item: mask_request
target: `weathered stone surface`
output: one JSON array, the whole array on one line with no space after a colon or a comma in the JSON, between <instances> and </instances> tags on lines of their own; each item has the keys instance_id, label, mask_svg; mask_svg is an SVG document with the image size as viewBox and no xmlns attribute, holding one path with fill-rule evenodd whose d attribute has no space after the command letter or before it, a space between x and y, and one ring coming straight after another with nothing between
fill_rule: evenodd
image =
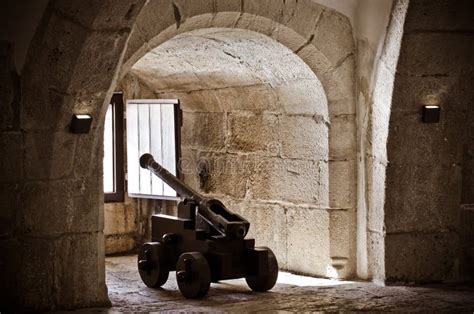
<instances>
[{"instance_id":1,"label":"weathered stone surface","mask_svg":"<svg viewBox=\"0 0 474 314\"><path fill-rule=\"evenodd\" d=\"M326 119L328 114L328 106L325 93L323 87L318 79L314 79L310 80L289 81L279 85L275 88L275 92L284 111L288 114L294 114L319 115Z\"/></svg>"},{"instance_id":2,"label":"weathered stone surface","mask_svg":"<svg viewBox=\"0 0 474 314\"><path fill-rule=\"evenodd\" d=\"M237 212L250 222L250 229L247 238L254 238L256 242L256 246L265 246L270 248L276 255L278 263L280 269L287 269L287 222L286 211L281 205L274 205L260 204L256 202L248 201L244 201L237 204L229 203L227 204L229 209Z\"/></svg>"},{"instance_id":3,"label":"weathered stone surface","mask_svg":"<svg viewBox=\"0 0 474 314\"><path fill-rule=\"evenodd\" d=\"M407 32L424 31L457 31L465 31L467 30L474 31L474 26L472 23L472 13L474 9L473 1L467 0L459 0L457 1L441 0L436 1L423 0L410 3L410 14L407 16L405 29Z\"/></svg>"},{"instance_id":4,"label":"weathered stone surface","mask_svg":"<svg viewBox=\"0 0 474 314\"><path fill-rule=\"evenodd\" d=\"M221 110L237 111L238 110L250 110L256 112L276 112L280 111L280 105L278 99L270 85L262 84L263 85L247 86L239 86L226 88L215 90L215 94L219 102Z\"/></svg>"},{"instance_id":5,"label":"weathered stone surface","mask_svg":"<svg viewBox=\"0 0 474 314\"><path fill-rule=\"evenodd\" d=\"M132 233L136 231L137 209L131 206L136 204L118 203L104 203L104 213L105 219L104 232L105 236L125 233Z\"/></svg>"},{"instance_id":6,"label":"weathered stone surface","mask_svg":"<svg viewBox=\"0 0 474 314\"><path fill-rule=\"evenodd\" d=\"M225 143L226 117L224 113L184 112L183 115L183 125L186 126L182 128L182 144L184 147L195 148L206 150L224 150ZM183 102L183 108L185 105Z\"/></svg>"},{"instance_id":7,"label":"weathered stone surface","mask_svg":"<svg viewBox=\"0 0 474 314\"><path fill-rule=\"evenodd\" d=\"M336 100L341 100L346 99L353 96L355 92L355 86L354 77L355 63L354 56L351 55L347 58L339 65L334 68L331 66L328 72L324 72L322 80L327 96L329 102Z\"/></svg>"},{"instance_id":8,"label":"weathered stone surface","mask_svg":"<svg viewBox=\"0 0 474 314\"><path fill-rule=\"evenodd\" d=\"M431 231L452 229L457 227L459 216L460 193L455 193L461 189L461 169L454 164L436 164L436 167L430 167L425 163L408 165L396 164L390 164L387 170L387 188L398 192L387 193L385 218L388 232L417 231ZM406 182L413 182L411 185Z\"/></svg>"},{"instance_id":9,"label":"weathered stone surface","mask_svg":"<svg viewBox=\"0 0 474 314\"><path fill-rule=\"evenodd\" d=\"M21 308L31 310L58 309L84 307L105 306L109 305L105 280L103 242L103 235L99 233L82 233L84 234L66 235L55 239L49 238L22 238L21 246L16 240L1 241L1 247L7 251L7 257L8 277L6 277L7 287L29 292L20 294L12 294L7 304ZM57 290L57 286L65 288ZM25 255L29 258L20 258Z\"/></svg>"},{"instance_id":10,"label":"weathered stone surface","mask_svg":"<svg viewBox=\"0 0 474 314\"><path fill-rule=\"evenodd\" d=\"M173 5L179 13L182 20L197 15L201 15L206 13L210 13L214 12L214 1L212 0L192 1L194 0L173 0ZM177 13L174 14L177 16Z\"/></svg>"},{"instance_id":11,"label":"weathered stone surface","mask_svg":"<svg viewBox=\"0 0 474 314\"><path fill-rule=\"evenodd\" d=\"M302 0L298 1L292 0L294 1L287 1L287 8L284 14L283 21L287 20L286 26L292 29L306 39L310 39L312 34L313 34L318 22L320 14L322 13L322 7L318 4L312 1L308 0Z\"/></svg>"},{"instance_id":12,"label":"weathered stone surface","mask_svg":"<svg viewBox=\"0 0 474 314\"><path fill-rule=\"evenodd\" d=\"M329 223L329 215L327 211L321 210L298 207L291 207L287 209L287 223L288 237L287 241L288 249L288 265L291 265L291 270L299 273L317 276L328 277L328 267L330 264L330 254Z\"/></svg>"},{"instance_id":13,"label":"weathered stone surface","mask_svg":"<svg viewBox=\"0 0 474 314\"><path fill-rule=\"evenodd\" d=\"M331 208L343 208L345 209L354 208L356 201L356 186L355 182L356 174L356 166L354 160L345 160L343 161L329 161L329 203Z\"/></svg>"},{"instance_id":14,"label":"weathered stone surface","mask_svg":"<svg viewBox=\"0 0 474 314\"><path fill-rule=\"evenodd\" d=\"M84 27L90 29L107 31L108 30L118 30L132 26L135 19L145 3L145 0L129 0L118 2L111 0L99 2L91 0L76 2L72 2L65 0L67 1L57 1L54 6L54 9L58 11L60 15L72 20L80 24Z\"/></svg>"},{"instance_id":15,"label":"weathered stone surface","mask_svg":"<svg viewBox=\"0 0 474 314\"><path fill-rule=\"evenodd\" d=\"M331 159L340 160L351 158L355 155L356 145L356 119L355 115L340 115L332 118L330 122L329 131L329 156Z\"/></svg>"},{"instance_id":16,"label":"weathered stone surface","mask_svg":"<svg viewBox=\"0 0 474 314\"><path fill-rule=\"evenodd\" d=\"M249 178L249 174L252 170L253 165L246 156L232 155L228 155L220 153L209 153L186 149L182 153L183 156L181 164L185 182L189 184L194 188L204 193L223 195L242 199L246 192ZM201 177L198 175L201 170Z\"/></svg>"},{"instance_id":17,"label":"weathered stone surface","mask_svg":"<svg viewBox=\"0 0 474 314\"><path fill-rule=\"evenodd\" d=\"M388 233L386 239L386 259L391 262L386 264L387 280L392 281L410 281L425 282L440 281L454 279L453 276L456 272L456 254L459 248L458 235L450 232L444 233L430 233L424 234L420 233L392 234Z\"/></svg>"},{"instance_id":18,"label":"weathered stone surface","mask_svg":"<svg viewBox=\"0 0 474 314\"><path fill-rule=\"evenodd\" d=\"M76 145L76 135L70 133L62 132L50 133L52 132L39 132L37 133L26 133L25 138L25 171L30 178L39 179L58 179L67 177L72 173L74 158L74 153Z\"/></svg>"},{"instance_id":19,"label":"weathered stone surface","mask_svg":"<svg viewBox=\"0 0 474 314\"><path fill-rule=\"evenodd\" d=\"M320 19L318 22L314 37L311 42L315 46L331 61L334 66L341 64L346 58L354 52L354 43L351 25L349 19L346 17L333 11L324 11L321 15Z\"/></svg>"},{"instance_id":20,"label":"weathered stone surface","mask_svg":"<svg viewBox=\"0 0 474 314\"><path fill-rule=\"evenodd\" d=\"M228 147L230 151L241 152L263 152L267 154L271 154L275 152L269 151L269 145L275 145L279 139L279 131L280 127L278 117L274 115L262 114L264 115L256 115L250 112L231 113L228 118L228 128L229 136Z\"/></svg>"},{"instance_id":21,"label":"weathered stone surface","mask_svg":"<svg viewBox=\"0 0 474 314\"><path fill-rule=\"evenodd\" d=\"M398 73L420 76L433 75L452 75L462 73L468 73L474 69L472 58L474 54L474 45L466 43L472 43L471 35L467 33L413 33L404 35L404 43L400 55ZM425 52L430 51L428 55ZM463 63L462 67L458 66Z\"/></svg>"},{"instance_id":22,"label":"weathered stone surface","mask_svg":"<svg viewBox=\"0 0 474 314\"><path fill-rule=\"evenodd\" d=\"M0 145L1 149L0 160L0 182L4 182L20 180L24 177L24 135L19 132L4 132L0 134Z\"/></svg>"},{"instance_id":23,"label":"weathered stone surface","mask_svg":"<svg viewBox=\"0 0 474 314\"><path fill-rule=\"evenodd\" d=\"M107 235L105 238L105 254L116 254L130 252L137 248L137 242L136 233L131 233L127 234L123 234Z\"/></svg>"},{"instance_id":24,"label":"weathered stone surface","mask_svg":"<svg viewBox=\"0 0 474 314\"><path fill-rule=\"evenodd\" d=\"M283 14L283 10L285 9L285 3L280 1L276 2L272 0L243 0L243 4L244 12L258 16L261 16L277 22L280 20Z\"/></svg>"},{"instance_id":25,"label":"weathered stone surface","mask_svg":"<svg viewBox=\"0 0 474 314\"><path fill-rule=\"evenodd\" d=\"M325 205L328 191L325 183L327 179L327 163L323 161L295 160L284 160L277 158L260 158L253 161L255 166L251 178L251 187L254 197L268 200L277 199L298 202Z\"/></svg>"},{"instance_id":26,"label":"weathered stone surface","mask_svg":"<svg viewBox=\"0 0 474 314\"><path fill-rule=\"evenodd\" d=\"M223 12L227 12L227 11L231 12L235 11L236 12L240 12L241 10L242 1L240 0L219 0L221 1L216 1L215 6L216 4L216 12L220 13Z\"/></svg>"},{"instance_id":27,"label":"weathered stone surface","mask_svg":"<svg viewBox=\"0 0 474 314\"><path fill-rule=\"evenodd\" d=\"M20 207L20 200L19 195L20 185L17 183L1 183L0 186L0 237L7 237L11 236L14 230L15 226L15 222L16 214Z\"/></svg>"},{"instance_id":28,"label":"weathered stone surface","mask_svg":"<svg viewBox=\"0 0 474 314\"><path fill-rule=\"evenodd\" d=\"M164 0L160 1L148 1L138 16L134 28L138 29L139 33L132 33L130 38L142 36L146 42L148 42L169 26L177 23L174 13L173 2L172 0ZM126 51L134 52L136 50L129 43Z\"/></svg>"},{"instance_id":29,"label":"weathered stone surface","mask_svg":"<svg viewBox=\"0 0 474 314\"><path fill-rule=\"evenodd\" d=\"M78 91L93 93L102 93L110 88L112 78L116 71L123 50L129 36L129 32L104 33L96 32L87 36L81 47L81 52L75 63L74 70L71 76L71 83L67 91L71 93ZM94 71L90 71L93 67Z\"/></svg>"},{"instance_id":30,"label":"weathered stone surface","mask_svg":"<svg viewBox=\"0 0 474 314\"><path fill-rule=\"evenodd\" d=\"M328 161L328 128L324 120L317 116L316 117L298 116L281 116L279 120L281 125L282 151L282 156L286 158L303 159L319 160Z\"/></svg>"},{"instance_id":31,"label":"weathered stone surface","mask_svg":"<svg viewBox=\"0 0 474 314\"><path fill-rule=\"evenodd\" d=\"M329 225L330 249L331 265L337 275L337 278L348 278L354 275L355 266L354 259L355 254L354 250L355 246L355 237L352 235L356 234L356 225L355 210L333 210L329 212Z\"/></svg>"},{"instance_id":32,"label":"weathered stone surface","mask_svg":"<svg viewBox=\"0 0 474 314\"><path fill-rule=\"evenodd\" d=\"M99 205L99 197L90 193L93 189L89 190L88 183L81 180L57 180L55 181L40 181L25 183L21 192L22 206L22 210L18 215L18 226L23 232L27 233L57 235L70 232L95 232L103 228L99 213L102 209ZM90 194L85 194L87 190Z\"/></svg>"}]
</instances>

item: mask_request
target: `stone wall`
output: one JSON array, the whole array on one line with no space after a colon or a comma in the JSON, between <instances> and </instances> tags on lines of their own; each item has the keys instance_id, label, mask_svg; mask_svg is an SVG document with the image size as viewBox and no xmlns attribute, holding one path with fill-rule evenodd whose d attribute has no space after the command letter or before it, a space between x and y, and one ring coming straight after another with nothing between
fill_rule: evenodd
<instances>
[{"instance_id":1,"label":"stone wall","mask_svg":"<svg viewBox=\"0 0 474 314\"><path fill-rule=\"evenodd\" d=\"M473 187L472 182L472 120L474 53L472 14L473 1L442 1L412 1L408 11L401 53L396 74L388 143L387 196L385 208L386 240L386 272L388 280L419 281L458 280L460 262L466 271L467 260L472 257L472 207L464 204L472 204ZM441 109L441 122L436 124L425 124L421 122L421 109L422 105L439 105Z\"/></svg>"},{"instance_id":2,"label":"stone wall","mask_svg":"<svg viewBox=\"0 0 474 314\"><path fill-rule=\"evenodd\" d=\"M320 82L308 66L283 46L262 35L253 32L225 29L209 29L186 33L166 42L148 54L132 68L132 73L157 93L157 98L180 98L183 114L181 172L186 182L201 193L221 199L233 210L241 214L251 222L249 237L255 237L258 245L269 246L275 251L281 268L319 276L339 276L337 270L332 271L329 215L334 211L329 208L328 179L328 120L325 94ZM351 249L347 243L338 261L339 271L347 265L347 258L341 257ZM352 228L349 221L344 223L348 228Z\"/></svg>"}]
</instances>

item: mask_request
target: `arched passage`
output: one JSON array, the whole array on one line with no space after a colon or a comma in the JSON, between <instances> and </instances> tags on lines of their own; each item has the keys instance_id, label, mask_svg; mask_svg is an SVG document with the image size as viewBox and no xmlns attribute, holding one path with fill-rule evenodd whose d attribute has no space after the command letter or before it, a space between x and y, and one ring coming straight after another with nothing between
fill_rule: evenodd
<instances>
[{"instance_id":1,"label":"arched passage","mask_svg":"<svg viewBox=\"0 0 474 314\"><path fill-rule=\"evenodd\" d=\"M178 33L205 27L235 27L253 30L270 36L289 48L304 60L320 80L327 96L330 126L328 170L329 174L329 220L333 230L344 230L344 233L330 233L332 265L340 272L338 276L343 277L353 275L355 250L355 118L353 38L348 20L338 13L310 1L283 1L276 5L271 1L149 1L144 8L145 1L84 1L78 2L50 1L31 45L21 80L21 124L18 129L2 133L2 146L10 148L4 159L10 162L2 168L3 189L9 195L19 195L8 199L10 211L5 214L12 222L1 245L7 253L6 269L2 274L9 301L38 309L92 306L107 303L106 289L104 281L102 187L102 127L107 101L115 87L120 73L125 73L145 53ZM95 118L90 134L77 136L70 133L68 127L72 113L89 113ZM139 23L134 23L140 11Z\"/></svg>"},{"instance_id":2,"label":"arched passage","mask_svg":"<svg viewBox=\"0 0 474 314\"><path fill-rule=\"evenodd\" d=\"M326 96L319 80L307 65L290 50L268 37L259 33L237 29L208 28L184 33L171 39L149 52L133 66L130 73L161 98L179 98L183 109L182 164L181 170L185 180L196 189L222 199L231 209L239 212L251 222L250 236L256 237L258 245L266 245L275 250L281 268L319 276L338 276L332 269L330 251L328 193L328 131L329 121ZM207 172L205 177L199 177L199 170Z\"/></svg>"},{"instance_id":3,"label":"arched passage","mask_svg":"<svg viewBox=\"0 0 474 314\"><path fill-rule=\"evenodd\" d=\"M149 2L142 11L133 30L124 59L124 63L119 76L124 76L136 62L148 52L178 34L204 28L231 28L251 30L268 36L290 49L304 61L320 80L327 97L330 124L329 129L329 158L328 163L329 191L328 200L330 231L332 276L343 278L355 275L356 189L356 145L354 67L354 47L350 23L345 17L335 11L310 1L292 1L274 4L271 11L264 9L264 4L257 1L251 1L243 6L240 1L229 1L225 6L211 1L197 5L191 1L176 2L165 1L161 2ZM160 12L160 23L153 23L156 19L156 12Z\"/></svg>"}]
</instances>

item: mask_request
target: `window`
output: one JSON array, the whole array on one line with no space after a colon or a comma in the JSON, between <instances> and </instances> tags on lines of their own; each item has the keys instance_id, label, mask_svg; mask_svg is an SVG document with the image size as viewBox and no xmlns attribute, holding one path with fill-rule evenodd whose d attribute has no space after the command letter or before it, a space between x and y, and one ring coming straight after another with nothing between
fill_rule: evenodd
<instances>
[{"instance_id":1,"label":"window","mask_svg":"<svg viewBox=\"0 0 474 314\"><path fill-rule=\"evenodd\" d=\"M177 162L179 155L179 130L180 124L179 111L179 104L178 100L128 100L127 105L127 164L128 194L133 197L168 199L175 199L177 196L176 192L159 178L146 169L141 168L139 164L139 159L142 154L149 153L153 155L156 161L173 174L177 176Z\"/></svg>"},{"instance_id":2,"label":"window","mask_svg":"<svg viewBox=\"0 0 474 314\"><path fill-rule=\"evenodd\" d=\"M104 202L122 202L124 199L124 166L123 161L124 157L123 132L123 98L121 93L115 93L112 98L108 107L105 119L104 130L104 148L103 169L104 185Z\"/></svg>"}]
</instances>

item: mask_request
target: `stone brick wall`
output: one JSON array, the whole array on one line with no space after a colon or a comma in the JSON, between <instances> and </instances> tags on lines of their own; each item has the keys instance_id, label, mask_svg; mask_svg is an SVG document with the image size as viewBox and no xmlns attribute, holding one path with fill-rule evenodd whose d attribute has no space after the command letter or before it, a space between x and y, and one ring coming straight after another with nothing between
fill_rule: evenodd
<instances>
[{"instance_id":1,"label":"stone brick wall","mask_svg":"<svg viewBox=\"0 0 474 314\"><path fill-rule=\"evenodd\" d=\"M471 203L474 190L471 183L472 173L471 131L473 122L470 114L474 98L473 89L474 51L472 14L473 1L420 1L410 1L395 83L388 144L387 195L385 208L386 240L386 271L388 280L420 281L457 280L460 273L459 264L466 259L468 251L472 251L472 221L473 215L469 207L460 207L464 203ZM422 124L420 108L424 105L440 105L442 111L440 124Z\"/></svg>"}]
</instances>

